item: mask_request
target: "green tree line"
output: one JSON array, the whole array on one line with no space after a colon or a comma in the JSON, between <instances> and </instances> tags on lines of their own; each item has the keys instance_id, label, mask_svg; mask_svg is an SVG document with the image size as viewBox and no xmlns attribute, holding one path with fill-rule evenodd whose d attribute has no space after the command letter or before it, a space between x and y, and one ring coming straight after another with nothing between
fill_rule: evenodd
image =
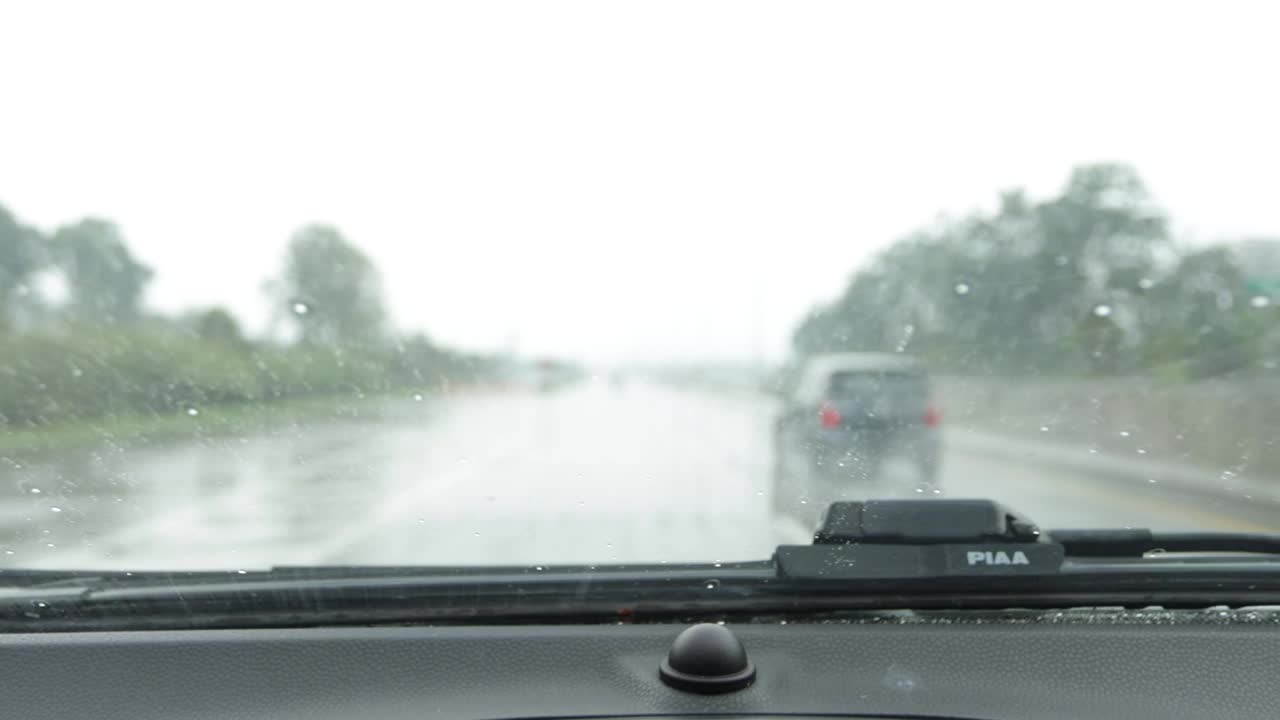
<instances>
[{"instance_id":1,"label":"green tree line","mask_svg":"<svg viewBox=\"0 0 1280 720\"><path fill-rule=\"evenodd\" d=\"M797 354L839 351L898 351L923 356L936 370L965 374L1092 376L1152 375L1176 381L1271 369L1280 346L1280 316L1270 291L1280 279L1280 265L1252 266L1236 247L1225 245L1191 247L1172 238L1168 215L1154 203L1138 174L1129 166L1108 164L1077 167L1058 196L1035 203L1019 190L1002 194L997 210L939 221L898 240L857 271L837 300L814 309L799 325L791 338Z\"/></svg>"},{"instance_id":2,"label":"green tree line","mask_svg":"<svg viewBox=\"0 0 1280 720\"><path fill-rule=\"evenodd\" d=\"M118 415L195 413L212 405L265 402L308 396L427 392L448 383L471 382L486 376L493 360L442 347L423 335L398 335L389 330L378 270L370 259L335 228L317 225L303 227L290 238L282 268L268 286L277 331L264 338L248 338L234 314L217 306L172 317L145 312L142 301L155 272L134 256L118 227L105 219L85 219L45 233L24 223L0 205L0 432ZM47 297L36 289L41 277L54 277L65 289L62 299Z\"/></svg>"}]
</instances>

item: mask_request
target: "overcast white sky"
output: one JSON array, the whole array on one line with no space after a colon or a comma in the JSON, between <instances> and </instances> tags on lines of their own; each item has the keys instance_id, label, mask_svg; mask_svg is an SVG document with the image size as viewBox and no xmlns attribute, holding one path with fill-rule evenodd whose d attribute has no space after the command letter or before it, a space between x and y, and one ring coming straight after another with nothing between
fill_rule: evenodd
<instances>
[{"instance_id":1,"label":"overcast white sky","mask_svg":"<svg viewBox=\"0 0 1280 720\"><path fill-rule=\"evenodd\" d=\"M380 265L395 323L473 348L497 348L518 337L520 350L612 359L727 358L782 354L791 325L813 302L833 296L868 253L938 215L990 205L1000 189L1023 185L1039 196L1055 191L1076 163L1104 160L1132 161L1186 234L1200 239L1280 232L1280 93L1276 11L1268 3L1033 3L461 2L453 3L31 2L0 4L0 203L44 229L92 213L118 221L137 255L158 271L147 302L163 310L224 303L258 328L267 314L261 284L278 266L290 231L309 221L338 225Z\"/></svg>"}]
</instances>

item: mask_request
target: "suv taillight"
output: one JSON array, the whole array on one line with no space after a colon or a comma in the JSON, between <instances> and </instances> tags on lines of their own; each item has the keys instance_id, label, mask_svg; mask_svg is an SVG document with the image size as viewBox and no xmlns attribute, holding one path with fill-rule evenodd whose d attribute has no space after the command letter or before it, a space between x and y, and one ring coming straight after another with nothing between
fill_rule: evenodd
<instances>
[{"instance_id":1,"label":"suv taillight","mask_svg":"<svg viewBox=\"0 0 1280 720\"><path fill-rule=\"evenodd\" d=\"M842 420L840 412L829 403L823 403L819 410L818 416L821 426L825 428L832 429L840 427Z\"/></svg>"},{"instance_id":2,"label":"suv taillight","mask_svg":"<svg viewBox=\"0 0 1280 720\"><path fill-rule=\"evenodd\" d=\"M941 415L934 405L929 405L926 409L923 418L924 424L929 427L935 427L939 425L941 421Z\"/></svg>"}]
</instances>

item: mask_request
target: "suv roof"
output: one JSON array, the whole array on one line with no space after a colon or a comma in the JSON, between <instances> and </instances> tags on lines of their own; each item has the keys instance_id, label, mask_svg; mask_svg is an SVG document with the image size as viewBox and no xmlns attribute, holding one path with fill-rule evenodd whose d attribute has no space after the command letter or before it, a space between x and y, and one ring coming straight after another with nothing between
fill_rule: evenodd
<instances>
[{"instance_id":1,"label":"suv roof","mask_svg":"<svg viewBox=\"0 0 1280 720\"><path fill-rule=\"evenodd\" d=\"M924 370L922 363L914 357L900 354L886 353L832 353L812 356L804 365L805 373L824 374L848 371Z\"/></svg>"},{"instance_id":2,"label":"suv roof","mask_svg":"<svg viewBox=\"0 0 1280 720\"><path fill-rule=\"evenodd\" d=\"M783 395L803 401L814 401L825 395L832 375L843 372L915 372L923 374L924 366L918 359L907 355L891 353L829 353L814 355L806 359L784 386Z\"/></svg>"}]
</instances>

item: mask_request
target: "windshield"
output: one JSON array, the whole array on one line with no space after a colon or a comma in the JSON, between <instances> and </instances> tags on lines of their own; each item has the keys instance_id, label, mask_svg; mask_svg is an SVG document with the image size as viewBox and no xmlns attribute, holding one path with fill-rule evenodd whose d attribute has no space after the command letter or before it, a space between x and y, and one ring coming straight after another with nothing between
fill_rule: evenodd
<instances>
[{"instance_id":1,"label":"windshield","mask_svg":"<svg viewBox=\"0 0 1280 720\"><path fill-rule=\"evenodd\" d=\"M6 8L0 55L6 102L0 129L0 566L7 569L256 570L283 565L570 565L721 563L768 559L780 544L807 543L829 502L878 498L992 498L1051 528L1143 527L1159 531L1278 532L1280 527L1280 206L1275 202L1280 54L1264 9L1075 3L1053 9L1014 3L837 4L663 3L202 4L50 2Z\"/></svg>"}]
</instances>

